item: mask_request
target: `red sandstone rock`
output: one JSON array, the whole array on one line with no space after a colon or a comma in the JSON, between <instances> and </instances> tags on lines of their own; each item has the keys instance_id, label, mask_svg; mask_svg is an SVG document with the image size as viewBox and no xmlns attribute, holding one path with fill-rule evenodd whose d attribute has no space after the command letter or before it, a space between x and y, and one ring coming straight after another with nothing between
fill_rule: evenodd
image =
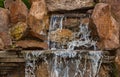
<instances>
[{"instance_id":1,"label":"red sandstone rock","mask_svg":"<svg viewBox=\"0 0 120 77\"><path fill-rule=\"evenodd\" d=\"M109 5L108 4L100 3L98 4L97 4L93 12L92 17L94 23L95 23L99 37L100 37L100 41L98 45L99 48L102 49L112 49L120 47L119 46L119 26L115 19L112 17L111 13L111 9Z\"/></svg>"},{"instance_id":2,"label":"red sandstone rock","mask_svg":"<svg viewBox=\"0 0 120 77\"><path fill-rule=\"evenodd\" d=\"M25 4L20 0L16 0L15 1L13 0L12 0L8 1L10 0L5 0L5 8L9 9L10 13L10 20L12 23L23 22L21 21L25 22L27 17L28 11L28 10Z\"/></svg>"},{"instance_id":3,"label":"red sandstone rock","mask_svg":"<svg viewBox=\"0 0 120 77\"><path fill-rule=\"evenodd\" d=\"M34 40L23 40L16 42L15 46L16 45L17 47L28 48L37 48L48 49L48 47L47 43L41 42Z\"/></svg>"},{"instance_id":4,"label":"red sandstone rock","mask_svg":"<svg viewBox=\"0 0 120 77\"><path fill-rule=\"evenodd\" d=\"M5 47L9 47L7 46L11 45L11 40L8 30L9 32L8 24L9 26L9 21L8 10L6 9L0 8L0 38L1 38L3 42Z\"/></svg>"}]
</instances>

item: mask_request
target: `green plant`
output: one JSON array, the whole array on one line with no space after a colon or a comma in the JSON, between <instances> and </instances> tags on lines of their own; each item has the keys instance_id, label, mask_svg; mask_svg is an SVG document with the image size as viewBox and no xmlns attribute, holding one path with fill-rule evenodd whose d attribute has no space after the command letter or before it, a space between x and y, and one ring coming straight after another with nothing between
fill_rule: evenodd
<instances>
[{"instance_id":1,"label":"green plant","mask_svg":"<svg viewBox=\"0 0 120 77\"><path fill-rule=\"evenodd\" d=\"M0 0L0 7L4 7L4 0Z\"/></svg>"}]
</instances>

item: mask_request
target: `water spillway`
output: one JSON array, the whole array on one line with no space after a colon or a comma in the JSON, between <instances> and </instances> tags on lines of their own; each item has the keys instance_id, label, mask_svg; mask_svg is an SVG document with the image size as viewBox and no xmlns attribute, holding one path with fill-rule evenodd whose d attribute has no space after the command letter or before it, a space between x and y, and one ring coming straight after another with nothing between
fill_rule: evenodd
<instances>
[{"instance_id":1,"label":"water spillway","mask_svg":"<svg viewBox=\"0 0 120 77\"><path fill-rule=\"evenodd\" d=\"M99 71L102 61L102 52L100 51L89 51L89 52L84 50L83 52L83 50L79 51L71 51L63 50L59 50L57 51L53 51L49 52L43 51L39 52L41 51L32 51L27 53L26 56L26 70L25 68L26 73L26 77L36 77L35 72L38 68L36 67L41 66L42 63L46 65L47 71L45 72L48 72L49 76L47 77L94 77L98 76Z\"/></svg>"},{"instance_id":2,"label":"water spillway","mask_svg":"<svg viewBox=\"0 0 120 77\"><path fill-rule=\"evenodd\" d=\"M62 15L52 15L51 18L49 30L48 36L48 40L49 50L51 50L47 52L45 51L35 51L27 52L25 56L26 62L25 74L26 76L24 77L37 77L36 72L39 66L43 65L47 65L45 66L47 70L46 71L48 74L49 75L45 77L98 77L99 70L101 66L103 56L102 55L102 51L97 50L96 41L91 39L90 35L90 31L91 32L88 27L90 23L86 22L82 22L81 19L85 17L86 17L86 15L83 17L76 17L77 21L78 22L74 21L78 24L72 25L77 27L77 30L72 29L65 26L64 25L69 17L70 16ZM85 50L79 50L82 48L87 49ZM76 51L76 48L80 49ZM93 50L88 50L88 49L92 49Z\"/></svg>"}]
</instances>

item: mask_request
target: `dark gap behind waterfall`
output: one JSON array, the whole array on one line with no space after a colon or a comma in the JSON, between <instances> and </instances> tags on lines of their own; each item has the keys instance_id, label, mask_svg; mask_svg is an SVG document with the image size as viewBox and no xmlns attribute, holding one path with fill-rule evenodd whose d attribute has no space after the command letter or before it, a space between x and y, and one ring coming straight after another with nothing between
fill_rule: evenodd
<instances>
[{"instance_id":1,"label":"dark gap behind waterfall","mask_svg":"<svg viewBox=\"0 0 120 77\"><path fill-rule=\"evenodd\" d=\"M0 67L0 77L119 77L120 69L119 71L120 66L119 47L119 17L120 19L119 11L120 5L118 0L85 0L87 1L79 0L64 0L60 1L52 0L14 0L1 0L0 3L0 10Z\"/></svg>"}]
</instances>

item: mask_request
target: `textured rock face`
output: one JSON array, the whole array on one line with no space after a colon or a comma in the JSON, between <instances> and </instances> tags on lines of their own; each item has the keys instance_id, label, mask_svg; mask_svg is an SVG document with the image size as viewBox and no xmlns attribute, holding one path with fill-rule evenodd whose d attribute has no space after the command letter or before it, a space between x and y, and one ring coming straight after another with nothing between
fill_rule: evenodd
<instances>
[{"instance_id":1,"label":"textured rock face","mask_svg":"<svg viewBox=\"0 0 120 77\"><path fill-rule=\"evenodd\" d=\"M90 7L94 5L93 0L46 0L47 7L49 11L53 11L64 10L70 10L79 9L87 7Z\"/></svg>"},{"instance_id":2,"label":"textured rock face","mask_svg":"<svg viewBox=\"0 0 120 77\"><path fill-rule=\"evenodd\" d=\"M1 38L0 39L0 50L4 49L4 44Z\"/></svg>"},{"instance_id":3,"label":"textured rock face","mask_svg":"<svg viewBox=\"0 0 120 77\"><path fill-rule=\"evenodd\" d=\"M55 42L59 42L60 43L65 44L73 39L73 32L71 30L67 29L61 29L63 30L59 29L55 30L57 31L52 31L50 35L50 40Z\"/></svg>"},{"instance_id":4,"label":"textured rock face","mask_svg":"<svg viewBox=\"0 0 120 77\"><path fill-rule=\"evenodd\" d=\"M46 5L44 0L41 0L37 1L33 2L33 3L31 7L30 12L29 14L33 16L37 19L43 19L44 15L47 13L46 9Z\"/></svg>"},{"instance_id":5,"label":"textured rock face","mask_svg":"<svg viewBox=\"0 0 120 77\"><path fill-rule=\"evenodd\" d=\"M26 21L27 13L28 15L28 10L26 6L21 0L16 0L14 1L10 0L12 1L6 0L5 2L5 6L8 10L9 8L10 14L10 19L11 23L16 23L20 21L23 22L21 21L25 22Z\"/></svg>"},{"instance_id":6,"label":"textured rock face","mask_svg":"<svg viewBox=\"0 0 120 77\"><path fill-rule=\"evenodd\" d=\"M100 38L100 43L99 41L98 47L100 47L102 49L113 49L118 47L119 45L119 26L115 19L113 18L111 14L111 10L108 4L100 3L98 4L97 4L93 12L92 17L93 20L97 28L97 31Z\"/></svg>"},{"instance_id":7,"label":"textured rock face","mask_svg":"<svg viewBox=\"0 0 120 77\"><path fill-rule=\"evenodd\" d=\"M11 40L9 34L8 30L9 32L8 24L9 26L9 21L8 10L6 9L0 8L0 37L2 40L5 46L6 47L10 45L11 45Z\"/></svg>"},{"instance_id":8,"label":"textured rock face","mask_svg":"<svg viewBox=\"0 0 120 77\"><path fill-rule=\"evenodd\" d=\"M120 2L120 0L99 0L99 2L108 3L115 3Z\"/></svg>"},{"instance_id":9,"label":"textured rock face","mask_svg":"<svg viewBox=\"0 0 120 77\"><path fill-rule=\"evenodd\" d=\"M118 70L119 73L120 71L120 48L118 50L117 48L116 54L116 58L115 60ZM120 72L119 74L120 77Z\"/></svg>"},{"instance_id":10,"label":"textured rock face","mask_svg":"<svg viewBox=\"0 0 120 77\"><path fill-rule=\"evenodd\" d=\"M32 30L33 31L40 34L42 30L46 28L46 25L48 25L48 20L49 22L48 17L49 16L45 16L47 12L46 9L45 1L44 0L40 0L38 1L34 1L32 4L28 18L28 22L29 26Z\"/></svg>"},{"instance_id":11,"label":"textured rock face","mask_svg":"<svg viewBox=\"0 0 120 77\"><path fill-rule=\"evenodd\" d=\"M13 40L18 40L23 36L25 31L26 31L27 27L27 24L24 22L19 22L13 26L10 30L11 35Z\"/></svg>"},{"instance_id":12,"label":"textured rock face","mask_svg":"<svg viewBox=\"0 0 120 77\"><path fill-rule=\"evenodd\" d=\"M16 41L16 45L17 47L28 48L37 48L48 49L48 47L47 43L41 42L34 40L22 40L17 42Z\"/></svg>"}]
</instances>

